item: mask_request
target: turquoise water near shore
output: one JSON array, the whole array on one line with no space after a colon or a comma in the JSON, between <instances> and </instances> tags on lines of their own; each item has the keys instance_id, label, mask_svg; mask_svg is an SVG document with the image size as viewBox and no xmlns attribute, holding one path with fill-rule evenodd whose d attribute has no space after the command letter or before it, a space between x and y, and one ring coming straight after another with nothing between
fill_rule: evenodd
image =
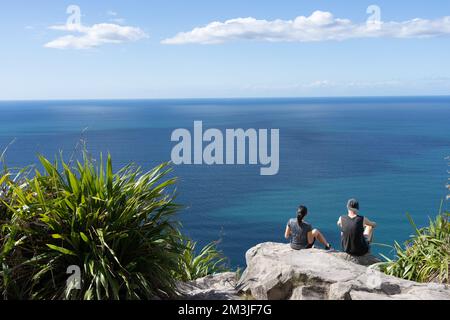
<instances>
[{"instance_id":1,"label":"turquoise water near shore","mask_svg":"<svg viewBox=\"0 0 450 320\"><path fill-rule=\"evenodd\" d=\"M170 140L171 131L178 128L192 129L193 121L202 120L205 128L280 128L280 170L277 176L259 176L259 166L176 166L173 174L179 177L178 201L187 207L179 215L185 232L202 244L220 239L220 247L229 258L232 266L243 266L245 251L255 244L266 241L282 241L285 224L300 203L306 204L311 212L307 220L322 231L334 246L339 248L339 232L336 226L338 215L345 213L346 199L357 196L361 203L361 212L379 223L375 239L378 243L390 244L407 239L412 230L406 218L406 213L410 213L419 225L427 223L428 217L436 214L446 193L447 165L445 157L450 155L450 97L398 97L400 98L256 99L72 101L0 102L0 149L16 139L7 152L7 165L22 166L35 163L37 152L52 157L61 150L69 157L80 138L86 140L89 151L95 154L111 152L116 168L132 161L148 169L161 162L170 160L171 148L175 145ZM375 245L373 251L389 254L389 248Z\"/></svg>"}]
</instances>

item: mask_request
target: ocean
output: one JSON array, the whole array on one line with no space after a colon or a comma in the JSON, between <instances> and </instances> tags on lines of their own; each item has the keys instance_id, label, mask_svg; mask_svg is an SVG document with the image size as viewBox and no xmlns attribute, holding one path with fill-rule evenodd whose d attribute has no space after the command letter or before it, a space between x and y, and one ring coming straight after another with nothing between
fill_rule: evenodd
<instances>
[{"instance_id":1,"label":"ocean","mask_svg":"<svg viewBox=\"0 0 450 320\"><path fill-rule=\"evenodd\" d=\"M405 215L410 214L419 226L427 224L428 218L436 215L446 194L448 162L444 159L450 155L450 97L398 97L394 98L331 98L151 100L33 101L0 102L0 150L13 141L7 152L6 164L12 168L37 163L37 153L52 158L62 150L66 157L73 153L80 139L86 141L88 150L95 156L110 152L116 169L132 161L147 170L161 162L169 161L174 143L170 141L172 131L180 127L192 130L194 121L202 121L204 128L280 129L280 172L273 176L260 176L260 166L244 165L209 166L205 165L175 166L173 174L178 177L177 201L185 206L178 216L184 232L202 245L217 240L232 267L245 267L245 251L256 244L267 241L286 242L283 237L286 221L295 215L297 206L302 203L310 209L306 220L325 235L335 248L340 248L339 233L336 224L338 217L346 212L346 201L353 196L359 199L362 214L377 222L373 252L392 255L390 247L394 241L404 242L414 232Z\"/></svg>"}]
</instances>

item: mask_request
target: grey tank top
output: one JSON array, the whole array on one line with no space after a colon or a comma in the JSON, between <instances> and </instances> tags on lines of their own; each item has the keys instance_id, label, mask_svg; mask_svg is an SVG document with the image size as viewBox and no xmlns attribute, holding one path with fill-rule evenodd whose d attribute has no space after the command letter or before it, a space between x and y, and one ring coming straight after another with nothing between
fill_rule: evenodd
<instances>
[{"instance_id":1,"label":"grey tank top","mask_svg":"<svg viewBox=\"0 0 450 320\"><path fill-rule=\"evenodd\" d=\"M307 238L308 233L312 231L312 227L309 223L303 222L299 225L297 220L298 219L294 218L289 220L288 225L291 231L291 247L294 249L298 250L307 248L309 244L308 241L308 236Z\"/></svg>"}]
</instances>

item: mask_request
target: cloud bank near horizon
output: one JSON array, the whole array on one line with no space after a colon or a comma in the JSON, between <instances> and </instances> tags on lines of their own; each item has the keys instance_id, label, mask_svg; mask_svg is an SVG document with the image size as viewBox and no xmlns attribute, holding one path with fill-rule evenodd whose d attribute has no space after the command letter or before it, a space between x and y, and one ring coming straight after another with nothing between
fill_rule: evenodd
<instances>
[{"instance_id":1,"label":"cloud bank near horizon","mask_svg":"<svg viewBox=\"0 0 450 320\"><path fill-rule=\"evenodd\" d=\"M55 49L89 49L101 46L107 44L118 44L137 41L149 37L144 31L137 27L127 26L111 23L100 23L89 26L73 24L50 26L48 29L73 33L71 34L59 37L45 44L43 47Z\"/></svg>"},{"instance_id":2,"label":"cloud bank near horizon","mask_svg":"<svg viewBox=\"0 0 450 320\"><path fill-rule=\"evenodd\" d=\"M187 32L180 32L173 37L162 40L162 44L172 45L193 44L219 44L234 41L243 41L247 40L271 42L303 42L340 41L361 38L424 38L450 35L450 16L431 20L419 18L398 22L393 21L374 23L354 23L348 19L335 18L331 12L316 11L309 16L299 16L292 20L259 20L252 17L231 19L224 22L212 22L202 27L197 27Z\"/></svg>"}]
</instances>

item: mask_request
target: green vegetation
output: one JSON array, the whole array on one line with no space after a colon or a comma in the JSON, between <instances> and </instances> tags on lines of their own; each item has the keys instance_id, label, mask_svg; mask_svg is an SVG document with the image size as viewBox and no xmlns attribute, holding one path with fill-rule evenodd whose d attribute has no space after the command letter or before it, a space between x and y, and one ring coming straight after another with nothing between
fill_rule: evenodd
<instances>
[{"instance_id":1,"label":"green vegetation","mask_svg":"<svg viewBox=\"0 0 450 320\"><path fill-rule=\"evenodd\" d=\"M430 226L423 228L417 228L413 220L409 217L411 223L415 230L415 234L403 246L396 242L393 247L396 253L396 259L392 260L386 257L388 262L382 266L382 270L387 274L410 280L421 282L429 282L450 283L449 271L450 265L450 222L449 220L450 214L447 213L438 215L434 221L430 219Z\"/></svg>"},{"instance_id":2,"label":"green vegetation","mask_svg":"<svg viewBox=\"0 0 450 320\"><path fill-rule=\"evenodd\" d=\"M105 161L96 162L84 153L83 160L72 166L62 160L51 162L43 156L39 158L44 172L36 171L31 179L22 169L15 177L6 168L0 176L0 288L3 299L138 299L169 298L175 295L175 284L178 279L187 280L218 271L223 269L223 259L213 243L204 248L197 258L194 253L195 244L182 236L179 231L179 225L174 219L174 215L180 208L174 201L174 195L170 192L176 180L166 178L170 170L165 163L144 174L139 167L128 165L114 174L110 157ZM66 282L70 274L70 266L79 266L81 273L81 289L74 289L78 282Z\"/></svg>"},{"instance_id":3,"label":"green vegetation","mask_svg":"<svg viewBox=\"0 0 450 320\"><path fill-rule=\"evenodd\" d=\"M189 281L204 277L211 274L227 271L225 263L226 260L221 253L217 250L216 243L210 243L203 248L197 256L195 255L197 243L187 239L185 243L184 249L179 259L178 273L176 275L177 278L182 281Z\"/></svg>"}]
</instances>

